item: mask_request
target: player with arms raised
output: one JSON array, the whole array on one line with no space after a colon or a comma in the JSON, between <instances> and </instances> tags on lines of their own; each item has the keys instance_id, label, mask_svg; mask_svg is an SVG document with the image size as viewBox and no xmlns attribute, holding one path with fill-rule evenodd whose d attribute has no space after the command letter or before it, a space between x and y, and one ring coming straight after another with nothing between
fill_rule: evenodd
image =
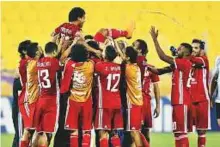
<instances>
[{"instance_id":1,"label":"player with arms raised","mask_svg":"<svg viewBox=\"0 0 220 147\"><path fill-rule=\"evenodd\" d=\"M105 52L105 54L104 61L98 62L95 66L95 71L97 74L98 78L98 93L99 91L97 103L98 106L96 112L95 128L101 131L99 132L100 136L100 146L103 147L108 147L109 145L108 138L109 140L109 134L111 131L122 130L123 128L123 118L121 108L121 99L119 89L119 85L121 73L121 68L119 64L113 63L113 60L117 57L117 53L114 47L112 46L107 46ZM120 147L120 140L118 135L114 132L114 136L111 139L111 143L113 147Z\"/></svg>"},{"instance_id":2,"label":"player with arms raised","mask_svg":"<svg viewBox=\"0 0 220 147\"><path fill-rule=\"evenodd\" d=\"M188 129L187 131L187 126L190 126L191 123L186 121L189 121L188 117L190 116L190 102L191 104L190 97L190 90L188 86L190 82L189 78L191 67L192 65L190 61L190 57L192 52L192 46L189 44L185 43L181 43L179 47L177 52L178 56L177 58L173 58L165 54L161 48L157 39L158 37L158 32L153 26L150 31L150 33L154 42L155 47L158 55L161 60L172 65L172 67L168 67L161 69L154 69L153 72L160 74L171 72L173 73L172 80L171 102L173 109L172 113L173 123L173 131L175 138L175 146L178 147L189 147L189 144L187 135Z\"/></svg>"},{"instance_id":3,"label":"player with arms raised","mask_svg":"<svg viewBox=\"0 0 220 147\"><path fill-rule=\"evenodd\" d=\"M70 92L67 109L66 114L65 125L65 129L70 131L70 147L78 147L78 136L79 136L78 132L79 120L81 120L82 125L81 125L83 133L82 146L85 147L89 147L90 145L92 122L92 95L91 90L92 92L92 87L94 68L94 62L90 60L88 60L88 53L86 47L82 45L78 44L77 44L72 47L71 54L71 60L68 60L64 68L64 73L63 78L61 84L61 93L66 93Z\"/></svg>"}]
</instances>

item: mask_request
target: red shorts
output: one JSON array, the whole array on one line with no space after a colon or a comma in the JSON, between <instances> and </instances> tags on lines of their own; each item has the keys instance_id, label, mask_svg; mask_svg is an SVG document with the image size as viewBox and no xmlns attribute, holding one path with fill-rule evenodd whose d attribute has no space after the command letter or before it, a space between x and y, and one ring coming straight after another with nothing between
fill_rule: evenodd
<instances>
[{"instance_id":1,"label":"red shorts","mask_svg":"<svg viewBox=\"0 0 220 147\"><path fill-rule=\"evenodd\" d=\"M211 129L210 114L211 116L210 111L210 102L208 101L201 101L203 102L194 103L192 104L193 114L192 113L193 117L193 122L197 129L198 130L206 130Z\"/></svg>"},{"instance_id":2,"label":"red shorts","mask_svg":"<svg viewBox=\"0 0 220 147\"><path fill-rule=\"evenodd\" d=\"M53 96L55 97L45 98L46 97L42 98L40 96L36 106L35 117L35 124L37 132L42 132L51 133L55 132L58 126L57 127L58 117L58 108L59 108L56 100L57 96Z\"/></svg>"},{"instance_id":3,"label":"red shorts","mask_svg":"<svg viewBox=\"0 0 220 147\"><path fill-rule=\"evenodd\" d=\"M19 105L19 109L21 114L24 125L24 128L27 129L35 129L34 121L35 119L34 120L36 106L36 102L35 102L31 104L25 103Z\"/></svg>"},{"instance_id":4,"label":"red shorts","mask_svg":"<svg viewBox=\"0 0 220 147\"><path fill-rule=\"evenodd\" d=\"M139 130L141 129L142 115L142 106L136 106L132 105L132 108L130 108L126 109L126 131Z\"/></svg>"},{"instance_id":5,"label":"red shorts","mask_svg":"<svg viewBox=\"0 0 220 147\"><path fill-rule=\"evenodd\" d=\"M175 105L171 106L173 107L172 117L173 125L173 132L176 133L184 133L191 132L192 130L192 120L191 111L191 107L187 105L183 105L179 104L181 105Z\"/></svg>"},{"instance_id":6,"label":"red shorts","mask_svg":"<svg viewBox=\"0 0 220 147\"><path fill-rule=\"evenodd\" d=\"M80 121L81 119L82 129L82 130L87 131L85 130L90 131L92 127L92 114L93 116L92 107L92 98L90 98L85 102L76 102L72 100L69 99L68 102L68 104L66 112L65 127L63 127L67 130L78 130L79 119Z\"/></svg>"},{"instance_id":7,"label":"red shorts","mask_svg":"<svg viewBox=\"0 0 220 147\"><path fill-rule=\"evenodd\" d=\"M147 129L152 128L152 118L151 103L151 99L147 97L144 97L144 101L142 109L143 119L143 125L144 129Z\"/></svg>"},{"instance_id":8,"label":"red shorts","mask_svg":"<svg viewBox=\"0 0 220 147\"><path fill-rule=\"evenodd\" d=\"M117 109L103 108L99 108L101 109L97 109L96 112L95 125L95 129L108 130L122 130L123 128L123 115L121 109Z\"/></svg>"}]
</instances>

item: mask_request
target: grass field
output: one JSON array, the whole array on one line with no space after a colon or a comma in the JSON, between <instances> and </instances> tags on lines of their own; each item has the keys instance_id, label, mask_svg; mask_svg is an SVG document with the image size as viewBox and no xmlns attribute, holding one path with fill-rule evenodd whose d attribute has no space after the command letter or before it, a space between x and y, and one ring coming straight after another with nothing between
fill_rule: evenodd
<instances>
[{"instance_id":1,"label":"grass field","mask_svg":"<svg viewBox=\"0 0 220 147\"><path fill-rule=\"evenodd\" d=\"M170 133L152 133L151 136L151 147L174 147L174 139L172 134ZM208 133L207 136L207 146L205 147L219 147L220 145L220 132L216 133ZM1 147L11 147L12 139L13 139L13 135L9 135L3 134L1 136ZM193 133L189 135L190 145L190 147L197 147L197 138L196 134ZM52 147L52 145L50 146Z\"/></svg>"}]
</instances>

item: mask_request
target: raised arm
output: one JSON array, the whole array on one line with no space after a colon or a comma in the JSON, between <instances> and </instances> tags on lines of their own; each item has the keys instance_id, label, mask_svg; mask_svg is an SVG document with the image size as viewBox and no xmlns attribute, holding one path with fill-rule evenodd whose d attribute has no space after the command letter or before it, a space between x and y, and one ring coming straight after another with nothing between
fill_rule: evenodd
<instances>
[{"instance_id":1,"label":"raised arm","mask_svg":"<svg viewBox=\"0 0 220 147\"><path fill-rule=\"evenodd\" d=\"M154 43L155 47L156 50L159 57L159 58L165 62L169 63L170 64L174 64L174 59L171 57L165 54L161 47L160 46L160 45L157 38L158 36L158 29L157 31L153 25L150 30L150 33Z\"/></svg>"},{"instance_id":2,"label":"raised arm","mask_svg":"<svg viewBox=\"0 0 220 147\"><path fill-rule=\"evenodd\" d=\"M148 67L148 70L155 74L160 75L172 72L172 70L171 66L166 66L168 67L160 68Z\"/></svg>"}]
</instances>

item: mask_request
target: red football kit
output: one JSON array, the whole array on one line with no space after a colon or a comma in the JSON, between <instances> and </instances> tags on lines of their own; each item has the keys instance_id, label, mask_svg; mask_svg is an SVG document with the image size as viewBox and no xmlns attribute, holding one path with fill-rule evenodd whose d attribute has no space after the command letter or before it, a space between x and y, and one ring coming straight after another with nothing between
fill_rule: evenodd
<instances>
[{"instance_id":1,"label":"red football kit","mask_svg":"<svg viewBox=\"0 0 220 147\"><path fill-rule=\"evenodd\" d=\"M39 101L38 99L35 115L35 121L37 129L37 132L41 132L54 133L57 128L58 115L59 109L58 111L59 101L59 85L57 77L57 72L60 70L59 61L57 58L51 57L44 57L40 59L39 59L37 63L38 74L40 89Z\"/></svg>"},{"instance_id":2,"label":"red football kit","mask_svg":"<svg viewBox=\"0 0 220 147\"><path fill-rule=\"evenodd\" d=\"M123 129L123 122L121 108L121 100L119 88L119 85L121 73L121 69L120 65L112 62L108 62L102 61L104 62L100 62L95 65L95 71L97 75L98 83L98 91L97 108L96 113L95 128L98 129L104 129L108 130L115 129Z\"/></svg>"}]
</instances>

